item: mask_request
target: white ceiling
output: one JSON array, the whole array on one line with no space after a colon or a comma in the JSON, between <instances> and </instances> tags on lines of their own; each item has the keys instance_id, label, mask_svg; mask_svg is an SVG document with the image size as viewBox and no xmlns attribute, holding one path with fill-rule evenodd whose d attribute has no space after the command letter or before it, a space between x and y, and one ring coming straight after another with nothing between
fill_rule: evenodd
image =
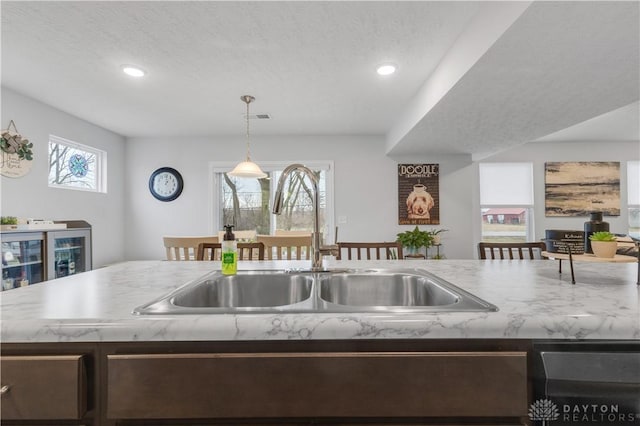
<instances>
[{"instance_id":1,"label":"white ceiling","mask_svg":"<svg viewBox=\"0 0 640 426\"><path fill-rule=\"evenodd\" d=\"M640 96L640 39L638 2L366 2L326 1L252 2L230 1L166 2L38 2L2 1L2 85L126 136L243 134L244 93L256 96L250 112L271 114L271 120L253 120L252 135L282 134L295 135L367 134L386 135L389 154L444 153L482 154L534 140L556 140L604 138L619 140L621 123L629 128L623 132L638 139L638 100ZM137 64L149 72L145 79L131 79L120 72L121 64ZM387 60L398 64L398 72L388 78L375 75L375 66ZM603 114L615 116L615 129L605 117L587 126L587 121ZM584 132L577 126L567 134L560 131L585 122Z\"/></svg>"}]
</instances>

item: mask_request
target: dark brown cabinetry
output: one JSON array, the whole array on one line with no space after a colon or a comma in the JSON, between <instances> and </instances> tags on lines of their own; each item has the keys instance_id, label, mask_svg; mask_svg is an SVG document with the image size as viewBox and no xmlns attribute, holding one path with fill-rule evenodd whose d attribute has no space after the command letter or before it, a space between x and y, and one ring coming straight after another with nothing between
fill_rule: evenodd
<instances>
[{"instance_id":1,"label":"dark brown cabinetry","mask_svg":"<svg viewBox=\"0 0 640 426\"><path fill-rule=\"evenodd\" d=\"M85 367L82 355L58 355L56 356L5 356L1 357L2 379L2 420L80 419L85 414L87 405L87 384Z\"/></svg>"},{"instance_id":2,"label":"dark brown cabinetry","mask_svg":"<svg viewBox=\"0 0 640 426\"><path fill-rule=\"evenodd\" d=\"M2 348L2 385L10 385L9 392L2 394L2 423L20 425L27 421L96 426L134 425L221 424L255 425L260 424L386 424L390 425L477 424L509 425L525 424L530 399L528 369L529 342L487 341L386 341L240 342L141 342L70 344L5 344Z\"/></svg>"},{"instance_id":3,"label":"dark brown cabinetry","mask_svg":"<svg viewBox=\"0 0 640 426\"><path fill-rule=\"evenodd\" d=\"M447 353L423 352L401 353L350 352L346 353L290 353L216 354L108 355L108 417L113 419L198 418L274 417L278 418L321 417L404 417L445 416L510 417L527 415L527 397L526 353L457 352Z\"/></svg>"}]
</instances>

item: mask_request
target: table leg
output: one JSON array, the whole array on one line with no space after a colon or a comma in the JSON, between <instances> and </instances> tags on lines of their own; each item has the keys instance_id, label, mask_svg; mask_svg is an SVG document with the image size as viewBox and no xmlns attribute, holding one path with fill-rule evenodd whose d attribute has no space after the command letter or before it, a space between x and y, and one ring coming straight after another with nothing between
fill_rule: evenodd
<instances>
[{"instance_id":1,"label":"table leg","mask_svg":"<svg viewBox=\"0 0 640 426\"><path fill-rule=\"evenodd\" d=\"M568 244L567 246L568 250L570 267L571 271L571 276L572 284L573 284L577 283L575 281L574 271L572 253L571 248Z\"/></svg>"}]
</instances>

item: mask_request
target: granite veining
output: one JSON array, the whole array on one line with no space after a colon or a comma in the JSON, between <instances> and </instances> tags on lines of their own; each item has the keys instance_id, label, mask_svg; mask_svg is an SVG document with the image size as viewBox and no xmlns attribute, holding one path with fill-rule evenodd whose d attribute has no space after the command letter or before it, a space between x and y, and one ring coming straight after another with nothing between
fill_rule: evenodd
<instances>
[{"instance_id":1,"label":"granite veining","mask_svg":"<svg viewBox=\"0 0 640 426\"><path fill-rule=\"evenodd\" d=\"M569 271L559 275L557 261L412 260L408 261L329 261L326 266L340 268L416 268L426 270L499 307L499 312L465 312L414 314L349 313L174 315L132 315L134 308L219 268L216 262L135 261L122 263L80 274L0 293L1 342L185 341L222 341L341 339L463 339L467 338L562 339L640 339L640 286L636 285L637 264L575 264L577 284L571 285ZM239 262L239 269L284 269L288 267L308 267L308 262Z\"/></svg>"}]
</instances>

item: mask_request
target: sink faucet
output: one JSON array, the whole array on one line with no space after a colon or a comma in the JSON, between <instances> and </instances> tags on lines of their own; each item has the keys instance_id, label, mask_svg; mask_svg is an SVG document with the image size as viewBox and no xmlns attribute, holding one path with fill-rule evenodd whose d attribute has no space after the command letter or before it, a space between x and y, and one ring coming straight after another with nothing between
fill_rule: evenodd
<instances>
[{"instance_id":1,"label":"sink faucet","mask_svg":"<svg viewBox=\"0 0 640 426\"><path fill-rule=\"evenodd\" d=\"M285 168L280 177L275 194L272 212L279 215L281 213L283 200L283 193L284 182L290 174L297 171L302 172L308 176L312 183L313 195L313 208L314 212L313 219L314 231L312 237L312 271L323 271L323 266L322 261L323 255L337 255L337 246L320 246L319 218L319 200L318 179L315 173L307 167L301 164L291 164Z\"/></svg>"}]
</instances>

